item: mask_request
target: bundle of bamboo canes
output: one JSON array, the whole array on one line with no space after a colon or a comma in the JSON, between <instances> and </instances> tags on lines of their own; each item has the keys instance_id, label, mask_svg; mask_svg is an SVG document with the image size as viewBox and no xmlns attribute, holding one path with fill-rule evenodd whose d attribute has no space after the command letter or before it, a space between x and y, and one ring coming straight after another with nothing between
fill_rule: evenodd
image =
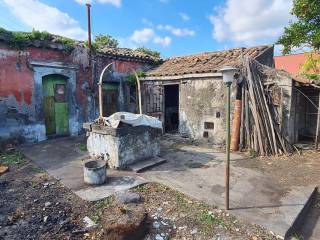
<instances>
[{"instance_id":1,"label":"bundle of bamboo canes","mask_svg":"<svg viewBox=\"0 0 320 240\"><path fill-rule=\"evenodd\" d=\"M270 92L265 90L261 77L261 73L259 70L259 63L252 59L246 58L243 62L241 71L241 75L244 76L244 80L242 90L242 104L241 129L240 144L241 148L253 149L258 155L278 155L292 153L294 149L292 145L290 144L282 133L276 120L276 110L274 105L267 99L271 99Z\"/></svg>"}]
</instances>

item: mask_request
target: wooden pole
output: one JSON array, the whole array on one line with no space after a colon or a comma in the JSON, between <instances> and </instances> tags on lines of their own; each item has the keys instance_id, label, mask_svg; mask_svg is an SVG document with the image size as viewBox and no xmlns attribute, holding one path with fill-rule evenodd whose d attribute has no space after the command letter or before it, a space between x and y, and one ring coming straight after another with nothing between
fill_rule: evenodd
<instances>
[{"instance_id":1,"label":"wooden pole","mask_svg":"<svg viewBox=\"0 0 320 240\"><path fill-rule=\"evenodd\" d=\"M317 124L316 131L315 146L316 150L318 150L319 140L320 123L320 91L319 94L318 106L317 117Z\"/></svg>"}]
</instances>

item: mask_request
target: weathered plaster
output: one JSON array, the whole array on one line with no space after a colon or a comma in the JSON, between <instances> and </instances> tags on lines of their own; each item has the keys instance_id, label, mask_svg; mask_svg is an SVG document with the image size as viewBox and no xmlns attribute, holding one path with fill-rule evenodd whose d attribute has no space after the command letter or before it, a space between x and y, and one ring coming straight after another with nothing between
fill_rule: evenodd
<instances>
[{"instance_id":1,"label":"weathered plaster","mask_svg":"<svg viewBox=\"0 0 320 240\"><path fill-rule=\"evenodd\" d=\"M149 127L141 126L135 127L128 127L116 129L113 129L109 127L103 127L96 130L89 131L89 136L87 140L87 148L91 157L102 157L106 160L108 160L108 167L124 169L130 164L156 156L160 154L160 139L161 131Z\"/></svg>"},{"instance_id":2,"label":"weathered plaster","mask_svg":"<svg viewBox=\"0 0 320 240\"><path fill-rule=\"evenodd\" d=\"M225 121L226 87L221 78L196 79L188 80L185 84L180 84L179 115L179 131L182 135L186 135L192 138L202 140L206 140L216 145L223 145L225 142ZM204 129L204 123L206 122L213 123L214 127L213 129ZM233 85L231 98L233 103L235 97L235 88ZM208 137L204 139L204 132L208 132Z\"/></svg>"},{"instance_id":3,"label":"weathered plaster","mask_svg":"<svg viewBox=\"0 0 320 240\"><path fill-rule=\"evenodd\" d=\"M67 65L62 63L56 62L53 63L40 61L32 61L29 63L33 66L35 86L34 91L34 103L43 103L42 83L43 77L49 75L54 74L58 74L67 77L67 90L68 108L69 130L69 134L72 136L78 135L79 131L80 131L82 126L82 122L79 122L79 107L76 101L76 71L77 67L73 65ZM42 104L35 106L36 112L36 116L38 121L41 125L45 126L44 120L43 109Z\"/></svg>"}]
</instances>

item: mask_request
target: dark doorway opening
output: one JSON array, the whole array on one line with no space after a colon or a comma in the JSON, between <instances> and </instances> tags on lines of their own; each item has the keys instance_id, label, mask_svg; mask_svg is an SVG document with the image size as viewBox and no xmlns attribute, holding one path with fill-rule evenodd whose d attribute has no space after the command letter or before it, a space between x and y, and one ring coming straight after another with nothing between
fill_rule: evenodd
<instances>
[{"instance_id":1,"label":"dark doorway opening","mask_svg":"<svg viewBox=\"0 0 320 240\"><path fill-rule=\"evenodd\" d=\"M319 96L319 90L315 88L308 86L303 87L296 87L296 114L295 118L297 126L294 131L298 131L297 133L297 139L299 143L314 143L316 135L317 123L318 112Z\"/></svg>"},{"instance_id":2,"label":"dark doorway opening","mask_svg":"<svg viewBox=\"0 0 320 240\"><path fill-rule=\"evenodd\" d=\"M179 86L180 85L177 84L173 85L168 85L164 86L165 104L165 131L168 132L175 132L178 130L179 126Z\"/></svg>"},{"instance_id":3,"label":"dark doorway opening","mask_svg":"<svg viewBox=\"0 0 320 240\"><path fill-rule=\"evenodd\" d=\"M119 90L119 84L117 83L104 83L103 86L103 115L104 117L108 117L113 114L117 112L119 108L118 106Z\"/></svg>"}]
</instances>

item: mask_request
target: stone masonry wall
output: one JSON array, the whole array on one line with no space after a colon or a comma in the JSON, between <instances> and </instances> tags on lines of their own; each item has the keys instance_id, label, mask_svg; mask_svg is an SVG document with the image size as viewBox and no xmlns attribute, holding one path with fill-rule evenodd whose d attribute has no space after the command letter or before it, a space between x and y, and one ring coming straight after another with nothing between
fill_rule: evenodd
<instances>
[{"instance_id":1,"label":"stone masonry wall","mask_svg":"<svg viewBox=\"0 0 320 240\"><path fill-rule=\"evenodd\" d=\"M210 78L206 79L196 79L190 80L185 83L180 85L179 127L179 131L182 135L186 135L195 139L200 139L207 140L215 145L223 145L225 141L226 117L225 119L226 95L226 87L221 78ZM235 98L235 89L233 85L232 87L231 104L233 105ZM231 112L232 113L233 106L232 105Z\"/></svg>"},{"instance_id":2,"label":"stone masonry wall","mask_svg":"<svg viewBox=\"0 0 320 240\"><path fill-rule=\"evenodd\" d=\"M122 82L123 78L132 73L131 69L146 69L150 65L140 61L136 61L133 59L120 59L110 58L105 55L96 55L93 62L93 78L95 82L92 90L89 81L90 77L88 57L87 49L78 47L70 53L64 51L53 49L31 47L21 50L8 47L5 43L0 43L0 140L11 138L16 138L22 141L33 142L44 140L46 139L42 97L42 77L46 74L60 74L68 78L67 86L72 88L68 97L69 119L69 128L70 135L76 135L82 132L82 123L86 121L91 121L98 116L97 83L100 73L105 65L110 62L115 63L111 72L107 77L109 81L115 81ZM126 95L124 84L119 86L124 89L121 94ZM125 110L125 101L123 101L123 110Z\"/></svg>"}]
</instances>

